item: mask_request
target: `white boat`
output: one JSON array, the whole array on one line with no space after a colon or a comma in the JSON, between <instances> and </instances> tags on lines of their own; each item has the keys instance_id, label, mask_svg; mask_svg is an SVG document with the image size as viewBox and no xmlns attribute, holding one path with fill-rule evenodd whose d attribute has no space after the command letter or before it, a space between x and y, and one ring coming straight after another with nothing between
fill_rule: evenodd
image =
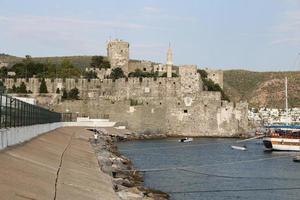
<instances>
[{"instance_id":1,"label":"white boat","mask_svg":"<svg viewBox=\"0 0 300 200\"><path fill-rule=\"evenodd\" d=\"M270 150L287 151L300 151L300 126L291 126L285 125L287 126L270 126L269 129L270 130L266 137L263 138L263 142L266 149Z\"/></svg>"},{"instance_id":2,"label":"white boat","mask_svg":"<svg viewBox=\"0 0 300 200\"><path fill-rule=\"evenodd\" d=\"M232 145L231 148L233 149L240 150L244 151L247 150L246 146L238 146Z\"/></svg>"},{"instance_id":3,"label":"white boat","mask_svg":"<svg viewBox=\"0 0 300 200\"><path fill-rule=\"evenodd\" d=\"M178 142L184 142L185 143L194 141L193 140L193 138L186 138L188 137L180 139L179 138Z\"/></svg>"},{"instance_id":4,"label":"white boat","mask_svg":"<svg viewBox=\"0 0 300 200\"><path fill-rule=\"evenodd\" d=\"M267 126L268 129L269 127L269 131L266 136L266 137L263 138L263 143L266 149L270 150L289 151L300 151L300 126L284 125L273 125L271 126ZM285 78L285 99L286 115L285 119L290 119L288 105L287 82L287 78ZM284 122L287 124L291 124L289 120L288 120Z\"/></svg>"}]
</instances>

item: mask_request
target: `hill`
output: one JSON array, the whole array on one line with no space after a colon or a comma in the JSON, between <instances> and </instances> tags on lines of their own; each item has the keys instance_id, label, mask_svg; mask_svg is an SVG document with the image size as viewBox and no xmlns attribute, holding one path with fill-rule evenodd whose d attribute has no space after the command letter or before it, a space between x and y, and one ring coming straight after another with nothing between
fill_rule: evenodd
<instances>
[{"instance_id":1,"label":"hill","mask_svg":"<svg viewBox=\"0 0 300 200\"><path fill-rule=\"evenodd\" d=\"M236 102L242 100L247 100L250 107L260 107L264 106L273 107L283 108L285 100L285 85L284 81L285 77L288 77L288 91L289 99L288 97L290 107L300 107L300 72L256 72L241 70L225 70L224 73L224 88L225 92L230 98L232 100Z\"/></svg>"},{"instance_id":2,"label":"hill","mask_svg":"<svg viewBox=\"0 0 300 200\"><path fill-rule=\"evenodd\" d=\"M63 60L67 60L72 61L70 62L74 64L73 65L80 68L84 68L89 66L90 65L92 56L59 56L55 57L32 57L32 58L34 61L43 63L48 62L59 65ZM11 66L16 63L21 61L25 58L20 57L12 56L5 54L0 54L0 59L1 61L9 63L9 66Z\"/></svg>"}]
</instances>

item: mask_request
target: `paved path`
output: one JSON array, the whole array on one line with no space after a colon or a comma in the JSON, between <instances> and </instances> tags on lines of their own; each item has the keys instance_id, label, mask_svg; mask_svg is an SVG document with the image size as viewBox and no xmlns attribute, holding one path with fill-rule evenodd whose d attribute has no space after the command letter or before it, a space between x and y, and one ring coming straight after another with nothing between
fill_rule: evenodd
<instances>
[{"instance_id":1,"label":"paved path","mask_svg":"<svg viewBox=\"0 0 300 200\"><path fill-rule=\"evenodd\" d=\"M77 127L69 127L57 129L32 140L30 142L1 151L0 152L0 199L18 199L22 200L29 199L44 200L42 199L53 200L77 200L81 199L85 200L96 199L104 200L117 199L117 197L113 190L110 177L99 170L97 160L93 150L88 141L89 137L92 137L92 132L88 131L83 128Z\"/></svg>"}]
</instances>

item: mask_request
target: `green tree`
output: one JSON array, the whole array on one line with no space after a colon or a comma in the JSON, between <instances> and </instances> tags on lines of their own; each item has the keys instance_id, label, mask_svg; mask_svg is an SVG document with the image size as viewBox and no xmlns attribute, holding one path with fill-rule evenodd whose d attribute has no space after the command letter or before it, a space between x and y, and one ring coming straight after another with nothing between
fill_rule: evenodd
<instances>
[{"instance_id":1,"label":"green tree","mask_svg":"<svg viewBox=\"0 0 300 200\"><path fill-rule=\"evenodd\" d=\"M46 84L44 77L41 81L40 88L39 89L39 93L48 93L47 87Z\"/></svg>"},{"instance_id":2,"label":"green tree","mask_svg":"<svg viewBox=\"0 0 300 200\"><path fill-rule=\"evenodd\" d=\"M79 91L76 87L74 88L69 91L68 98L71 99L78 100L79 98Z\"/></svg>"},{"instance_id":3,"label":"green tree","mask_svg":"<svg viewBox=\"0 0 300 200\"><path fill-rule=\"evenodd\" d=\"M110 75L110 78L115 80L120 78L124 78L125 76L123 70L119 67L117 68L112 69L112 71Z\"/></svg>"},{"instance_id":4,"label":"green tree","mask_svg":"<svg viewBox=\"0 0 300 200\"><path fill-rule=\"evenodd\" d=\"M12 87L12 92L15 93L17 92L17 87L16 89L15 83Z\"/></svg>"},{"instance_id":5,"label":"green tree","mask_svg":"<svg viewBox=\"0 0 300 200\"><path fill-rule=\"evenodd\" d=\"M96 72L92 71L89 71L84 73L84 78L89 79L97 79L98 77Z\"/></svg>"},{"instance_id":6,"label":"green tree","mask_svg":"<svg viewBox=\"0 0 300 200\"><path fill-rule=\"evenodd\" d=\"M1 80L0 83L0 93L4 93L4 92L6 89L6 87L5 87L3 82Z\"/></svg>"},{"instance_id":7,"label":"green tree","mask_svg":"<svg viewBox=\"0 0 300 200\"><path fill-rule=\"evenodd\" d=\"M206 90L207 89L209 91L217 91L221 92L221 99L224 100L230 101L229 97L228 97L220 86L219 84L215 83L210 79L203 79L203 84Z\"/></svg>"},{"instance_id":8,"label":"green tree","mask_svg":"<svg viewBox=\"0 0 300 200\"><path fill-rule=\"evenodd\" d=\"M167 72L166 72L162 74L161 77L167 77ZM179 76L175 73L172 73L172 77L177 77Z\"/></svg>"},{"instance_id":9,"label":"green tree","mask_svg":"<svg viewBox=\"0 0 300 200\"><path fill-rule=\"evenodd\" d=\"M208 74L205 70L199 69L197 71L201 76L202 80L207 78L208 76Z\"/></svg>"},{"instance_id":10,"label":"green tree","mask_svg":"<svg viewBox=\"0 0 300 200\"><path fill-rule=\"evenodd\" d=\"M109 62L105 60L103 56L93 56L91 60L90 66L94 68L99 68L99 69L103 68L105 69L110 68L110 64Z\"/></svg>"},{"instance_id":11,"label":"green tree","mask_svg":"<svg viewBox=\"0 0 300 200\"><path fill-rule=\"evenodd\" d=\"M24 82L23 81L18 89L18 93L25 93L23 94L27 93L27 91L26 86Z\"/></svg>"},{"instance_id":12,"label":"green tree","mask_svg":"<svg viewBox=\"0 0 300 200\"><path fill-rule=\"evenodd\" d=\"M62 93L62 97L63 101L64 99L68 99L68 94L65 88L63 88Z\"/></svg>"}]
</instances>

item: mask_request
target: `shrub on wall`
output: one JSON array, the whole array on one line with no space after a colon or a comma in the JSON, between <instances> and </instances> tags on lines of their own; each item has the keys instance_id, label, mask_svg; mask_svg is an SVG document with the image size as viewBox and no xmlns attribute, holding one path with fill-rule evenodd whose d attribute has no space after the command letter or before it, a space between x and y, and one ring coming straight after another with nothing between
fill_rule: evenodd
<instances>
[{"instance_id":1,"label":"shrub on wall","mask_svg":"<svg viewBox=\"0 0 300 200\"><path fill-rule=\"evenodd\" d=\"M39 89L39 93L48 93L47 87L46 84L44 77L41 81L40 88Z\"/></svg>"},{"instance_id":2,"label":"shrub on wall","mask_svg":"<svg viewBox=\"0 0 300 200\"><path fill-rule=\"evenodd\" d=\"M112 71L110 75L110 78L114 80L121 78L124 78L125 76L124 72L123 71L119 66L118 68L116 68L112 69Z\"/></svg>"}]
</instances>

